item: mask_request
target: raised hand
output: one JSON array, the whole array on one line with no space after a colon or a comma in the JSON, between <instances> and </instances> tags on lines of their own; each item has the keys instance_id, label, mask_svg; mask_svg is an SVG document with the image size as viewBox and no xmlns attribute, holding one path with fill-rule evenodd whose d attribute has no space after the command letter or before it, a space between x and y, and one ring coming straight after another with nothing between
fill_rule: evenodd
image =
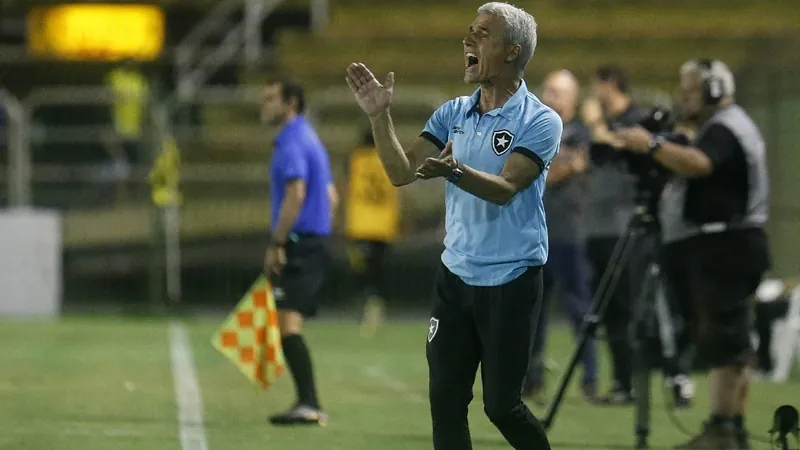
<instances>
[{"instance_id":1,"label":"raised hand","mask_svg":"<svg viewBox=\"0 0 800 450\"><path fill-rule=\"evenodd\" d=\"M356 101L364 112L370 117L374 117L386 111L391 103L393 94L394 80L394 72L389 72L383 85L379 83L373 74L364 64L358 63L352 63L347 69L347 75L346 80L349 86L355 95Z\"/></svg>"},{"instance_id":2,"label":"raised hand","mask_svg":"<svg viewBox=\"0 0 800 450\"><path fill-rule=\"evenodd\" d=\"M429 157L425 161L415 172L415 176L420 179L430 179L442 177L447 177L451 175L458 164L452 155L452 142L448 140L448 142L443 150L437 158Z\"/></svg>"}]
</instances>

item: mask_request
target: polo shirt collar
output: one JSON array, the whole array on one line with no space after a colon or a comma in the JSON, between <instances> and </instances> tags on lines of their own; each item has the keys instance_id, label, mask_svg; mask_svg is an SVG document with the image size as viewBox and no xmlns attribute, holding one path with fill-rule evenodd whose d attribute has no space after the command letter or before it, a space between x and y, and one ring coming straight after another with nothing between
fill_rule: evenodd
<instances>
[{"instance_id":1,"label":"polo shirt collar","mask_svg":"<svg viewBox=\"0 0 800 450\"><path fill-rule=\"evenodd\" d=\"M524 80L520 80L520 85L517 91L511 96L501 108L487 112L486 114L491 116L498 115L502 116L503 118L510 119L522 103L528 92L526 84ZM480 88L478 88L472 95L470 98L470 103L472 106L466 111L466 115L479 112Z\"/></svg>"}]
</instances>

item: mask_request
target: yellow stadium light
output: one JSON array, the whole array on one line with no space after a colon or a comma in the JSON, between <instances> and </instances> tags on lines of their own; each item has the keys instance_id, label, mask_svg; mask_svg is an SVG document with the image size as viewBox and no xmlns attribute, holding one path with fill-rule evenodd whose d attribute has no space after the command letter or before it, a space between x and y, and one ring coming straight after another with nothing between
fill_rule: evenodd
<instances>
[{"instance_id":1,"label":"yellow stadium light","mask_svg":"<svg viewBox=\"0 0 800 450\"><path fill-rule=\"evenodd\" d=\"M130 58L140 60L153 60L159 56L163 47L165 27L164 12L156 5L118 4L69 4L35 8L28 15L28 39L30 52L34 55L69 60L99 60L106 61Z\"/></svg>"}]
</instances>

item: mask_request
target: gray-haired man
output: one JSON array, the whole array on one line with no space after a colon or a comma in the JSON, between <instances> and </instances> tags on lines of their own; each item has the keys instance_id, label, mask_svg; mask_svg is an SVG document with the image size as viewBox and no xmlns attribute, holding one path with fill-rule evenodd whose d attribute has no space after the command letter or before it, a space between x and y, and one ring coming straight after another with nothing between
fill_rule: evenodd
<instances>
[{"instance_id":1,"label":"gray-haired man","mask_svg":"<svg viewBox=\"0 0 800 450\"><path fill-rule=\"evenodd\" d=\"M682 107L688 117L700 126L692 146L684 146L662 140L639 127L619 131L616 136L627 149L652 156L654 160L676 174L662 194L661 218L663 237L666 244L664 268L670 285L677 293L677 298L688 303L689 323L699 352L710 367L709 380L711 415L702 432L678 449L748 449L749 445L744 425L744 416L749 382L747 368L753 354L749 331L750 300L770 264L769 248L764 228L769 213L769 181L766 164L765 144L758 128L745 111L734 102L735 86L733 74L723 62L716 60L691 60L681 68Z\"/></svg>"},{"instance_id":2,"label":"gray-haired man","mask_svg":"<svg viewBox=\"0 0 800 450\"><path fill-rule=\"evenodd\" d=\"M528 366L533 325L541 305L542 269L548 254L548 238L542 198L549 166L559 149L562 127L561 118L528 90L522 76L536 46L536 24L532 16L511 5L495 2L481 6L463 41L464 81L481 86L471 95L447 101L432 114L416 143L405 152L397 140L389 112L394 79L390 73L383 86L363 64L352 64L347 71L347 80L360 106L369 117L382 163L393 185L401 186L419 179L446 178L446 228L445 249L435 284L426 350L429 368L433 444L435 450L468 450L472 448L467 417L477 370L481 367L485 413L515 450L548 450L550 446L541 425L521 400L522 383Z\"/></svg>"}]
</instances>

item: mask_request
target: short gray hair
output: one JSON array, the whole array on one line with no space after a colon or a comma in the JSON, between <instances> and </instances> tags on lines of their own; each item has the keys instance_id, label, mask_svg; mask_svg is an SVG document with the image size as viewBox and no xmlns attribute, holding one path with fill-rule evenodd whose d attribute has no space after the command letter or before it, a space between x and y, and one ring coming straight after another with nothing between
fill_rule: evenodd
<instances>
[{"instance_id":1,"label":"short gray hair","mask_svg":"<svg viewBox=\"0 0 800 450\"><path fill-rule=\"evenodd\" d=\"M717 60L707 60L707 65L701 60L690 60L683 64L680 70L680 75L684 76L691 73L696 73L700 75L703 80L713 77L719 80L722 91L722 98L730 98L734 96L736 89L734 76L732 72L724 62Z\"/></svg>"},{"instance_id":2,"label":"short gray hair","mask_svg":"<svg viewBox=\"0 0 800 450\"><path fill-rule=\"evenodd\" d=\"M520 56L516 63L518 70L523 71L534 54L537 42L537 24L533 16L522 9L510 4L502 2L488 2L478 8L478 13L490 14L503 18L505 22L504 31L504 43L507 45L519 45L521 48Z\"/></svg>"}]
</instances>

